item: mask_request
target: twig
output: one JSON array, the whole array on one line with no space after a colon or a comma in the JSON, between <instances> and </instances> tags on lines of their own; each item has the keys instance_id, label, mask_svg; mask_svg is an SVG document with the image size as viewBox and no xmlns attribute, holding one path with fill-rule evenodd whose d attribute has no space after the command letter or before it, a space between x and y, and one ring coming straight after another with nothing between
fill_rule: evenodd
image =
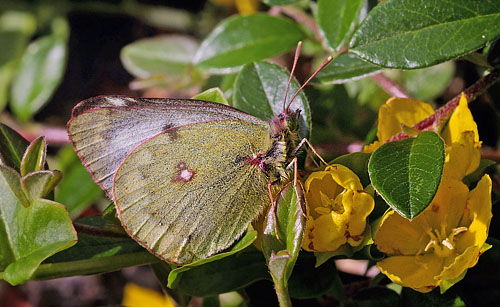
<instances>
[{"instance_id":1,"label":"twig","mask_svg":"<svg viewBox=\"0 0 500 307\"><path fill-rule=\"evenodd\" d=\"M410 98L410 96L404 91L402 87L381 73L371 76L371 78L390 95L394 97L406 98Z\"/></svg>"},{"instance_id":2,"label":"twig","mask_svg":"<svg viewBox=\"0 0 500 307\"><path fill-rule=\"evenodd\" d=\"M417 124L413 126L414 129L422 131L427 130L435 130L440 127L447 121L456 107L458 106L462 92L449 101L443 106L436 111L436 112ZM500 75L500 70L493 70L492 72L480 79L475 83L463 91L463 93L469 103L485 92L485 91L499 79ZM404 139L408 137L407 133L402 132L397 135L386 141L386 142L390 142Z\"/></svg>"},{"instance_id":3,"label":"twig","mask_svg":"<svg viewBox=\"0 0 500 307\"><path fill-rule=\"evenodd\" d=\"M322 37L319 31L319 29L316 23L310 16L306 14L302 11L292 6L274 6L269 10L269 14L273 16L277 16L283 13L283 14L287 15L291 17L299 23L303 24L309 28L313 31L317 40L321 42L322 41Z\"/></svg>"}]
</instances>

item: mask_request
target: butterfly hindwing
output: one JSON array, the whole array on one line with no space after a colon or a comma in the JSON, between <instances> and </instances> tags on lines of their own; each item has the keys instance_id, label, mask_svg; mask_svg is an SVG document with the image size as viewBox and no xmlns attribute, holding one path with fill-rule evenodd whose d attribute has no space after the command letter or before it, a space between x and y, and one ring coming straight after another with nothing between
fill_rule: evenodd
<instances>
[{"instance_id":1,"label":"butterfly hindwing","mask_svg":"<svg viewBox=\"0 0 500 307\"><path fill-rule=\"evenodd\" d=\"M249 223L261 213L269 202L267 187L268 177L257 167L245 162L247 158L269 149L272 141L269 135L269 129L265 125L238 120L219 120L193 124L170 129L142 143L129 154L117 171L114 183L114 199L122 223L130 235L155 254L170 262L184 264L208 257L230 246L247 228Z\"/></svg>"},{"instance_id":2,"label":"butterfly hindwing","mask_svg":"<svg viewBox=\"0 0 500 307\"><path fill-rule=\"evenodd\" d=\"M194 123L218 120L240 120L254 123L265 126L267 123L246 113L224 105L204 101L184 99L164 99L136 98L117 96L100 96L85 100L73 108L72 118L68 123L68 131L76 151L96 182L101 186L108 196L112 197L113 178L119 166L136 146L161 132L171 128Z\"/></svg>"}]
</instances>

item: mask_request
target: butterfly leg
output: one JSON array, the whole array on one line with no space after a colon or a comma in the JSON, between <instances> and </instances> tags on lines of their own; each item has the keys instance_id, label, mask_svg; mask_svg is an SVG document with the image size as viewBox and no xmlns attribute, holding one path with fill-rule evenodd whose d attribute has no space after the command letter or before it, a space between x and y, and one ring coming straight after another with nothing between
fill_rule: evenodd
<instances>
[{"instance_id":1,"label":"butterfly leg","mask_svg":"<svg viewBox=\"0 0 500 307\"><path fill-rule=\"evenodd\" d=\"M328 165L325 160L321 157L312 145L308 140L307 138L303 138L295 148L292 152L293 155L295 155L301 147L305 144L309 145L308 146L313 152L320 160L323 164ZM295 170L296 172L296 169Z\"/></svg>"}]
</instances>

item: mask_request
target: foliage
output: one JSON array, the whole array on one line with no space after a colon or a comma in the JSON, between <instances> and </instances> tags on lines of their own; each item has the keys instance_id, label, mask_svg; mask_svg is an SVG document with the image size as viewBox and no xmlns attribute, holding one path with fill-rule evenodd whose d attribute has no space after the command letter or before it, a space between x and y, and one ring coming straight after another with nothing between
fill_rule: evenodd
<instances>
[{"instance_id":1,"label":"foliage","mask_svg":"<svg viewBox=\"0 0 500 307\"><path fill-rule=\"evenodd\" d=\"M104 273L132 266L151 264L162 287L177 304L187 305L192 295L202 297L208 306L221 293L238 291L242 304L251 304L255 298L244 292L260 282L272 282L280 305L285 306L310 298L319 305L403 305L431 304L456 306L498 301L497 276L487 271L500 265L498 222L490 214L498 199L498 128L500 39L500 1L391 0L383 1L306 0L208 1L202 11L197 13L166 7L156 7L133 1L82 4L67 0L59 8L20 1L0 13L0 44L11 47L0 50L0 121L7 123L0 126L0 278L14 286L32 280ZM44 117L56 94L66 91L62 78L70 78L67 65L71 55L71 13L83 11L98 15L113 13L147 25L153 34L122 46L115 58L134 79L129 85L137 97L166 89L176 95L228 105L267 121L282 111L309 75L328 56L334 57L291 102L291 110L300 109L298 137L310 139L315 148L305 145L290 169L288 182L272 187L274 202L230 248L210 257L180 267L157 258L128 236L111 205L97 216L81 218L95 204L110 204L70 146L56 147L68 139L44 137L50 116ZM375 277L359 277L340 271L337 260L346 258L364 260L380 273ZM282 66L291 66L291 53L301 40L303 53L289 84L289 72ZM54 114L61 128L67 114ZM123 89L115 94L130 94L130 89Z\"/></svg>"}]
</instances>

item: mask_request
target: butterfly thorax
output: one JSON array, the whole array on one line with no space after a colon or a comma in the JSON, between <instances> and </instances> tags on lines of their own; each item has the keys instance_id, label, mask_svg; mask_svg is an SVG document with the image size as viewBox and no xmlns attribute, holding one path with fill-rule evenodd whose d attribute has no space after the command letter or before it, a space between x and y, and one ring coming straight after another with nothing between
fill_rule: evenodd
<instances>
[{"instance_id":1,"label":"butterfly thorax","mask_svg":"<svg viewBox=\"0 0 500 307\"><path fill-rule=\"evenodd\" d=\"M294 151L297 145L298 139L298 133L300 110L283 112L272 118L269 123L272 142L270 149L266 152L256 154L254 157L249 157L246 162L259 168L269 177L270 182L281 182L289 178L289 171L286 169L288 164L294 159Z\"/></svg>"}]
</instances>

